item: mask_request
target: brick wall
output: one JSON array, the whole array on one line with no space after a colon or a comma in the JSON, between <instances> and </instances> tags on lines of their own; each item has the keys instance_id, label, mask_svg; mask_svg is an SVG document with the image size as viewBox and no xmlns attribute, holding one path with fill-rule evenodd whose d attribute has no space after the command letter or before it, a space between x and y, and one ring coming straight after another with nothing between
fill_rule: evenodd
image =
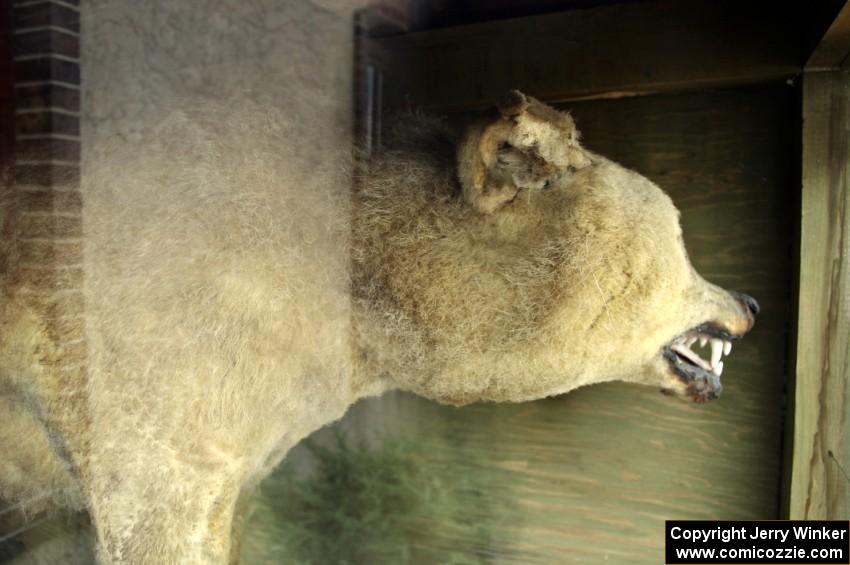
<instances>
[{"instance_id":1,"label":"brick wall","mask_svg":"<svg viewBox=\"0 0 850 565\"><path fill-rule=\"evenodd\" d=\"M15 145L14 188L17 198L17 272L31 293L33 301L45 308L63 351L63 369L79 371L86 361L83 324L82 203L80 188L80 127L79 0L12 0L12 34L15 107Z\"/></svg>"},{"instance_id":2,"label":"brick wall","mask_svg":"<svg viewBox=\"0 0 850 565\"><path fill-rule=\"evenodd\" d=\"M13 159L15 133L14 128L14 89L12 31L12 13L11 4L0 2L0 281L5 279L12 267L15 226L15 215L11 171Z\"/></svg>"}]
</instances>

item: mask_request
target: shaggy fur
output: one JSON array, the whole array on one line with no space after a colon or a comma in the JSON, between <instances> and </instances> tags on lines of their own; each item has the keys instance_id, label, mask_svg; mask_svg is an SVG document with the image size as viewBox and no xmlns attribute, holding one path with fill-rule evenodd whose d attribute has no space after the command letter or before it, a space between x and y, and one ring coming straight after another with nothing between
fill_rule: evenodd
<instances>
[{"instance_id":1,"label":"shaggy fur","mask_svg":"<svg viewBox=\"0 0 850 565\"><path fill-rule=\"evenodd\" d=\"M733 295L700 279L688 262L673 202L650 181L582 148L571 118L519 93L511 93L498 116L457 135L440 121L412 115L395 127L386 152L356 171L353 200L346 155L327 155L320 166L297 152L297 123L263 108L239 106L207 107L176 113L133 146L106 149L94 159L85 176L86 299L89 365L81 381L58 382L54 368L62 359L40 315L26 302L24 289L8 286L2 308L0 386L3 426L0 436L0 497L14 501L42 492L59 493L53 503L88 508L95 524L103 563L222 563L228 558L232 517L237 503L302 437L341 416L355 400L391 389L408 390L442 402L523 401L562 393L587 384L619 379L686 393L686 386L660 355L665 343L707 320L738 334L748 331L753 319Z\"/></svg>"}]
</instances>

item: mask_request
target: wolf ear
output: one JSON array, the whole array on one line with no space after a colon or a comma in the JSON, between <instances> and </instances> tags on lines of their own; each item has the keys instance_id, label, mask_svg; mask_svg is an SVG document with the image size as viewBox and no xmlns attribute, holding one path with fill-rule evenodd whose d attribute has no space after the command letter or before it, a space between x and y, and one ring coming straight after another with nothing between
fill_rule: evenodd
<instances>
[{"instance_id":1,"label":"wolf ear","mask_svg":"<svg viewBox=\"0 0 850 565\"><path fill-rule=\"evenodd\" d=\"M503 117L512 118L520 115L527 110L530 104L528 97L518 90L509 90L497 105L498 110Z\"/></svg>"},{"instance_id":2,"label":"wolf ear","mask_svg":"<svg viewBox=\"0 0 850 565\"><path fill-rule=\"evenodd\" d=\"M503 137L502 133L482 124L468 129L459 145L457 154L458 176L462 189L463 198L473 209L482 214L492 214L516 197L519 189L503 175L493 175L493 169L498 166L498 154L499 142Z\"/></svg>"},{"instance_id":3,"label":"wolf ear","mask_svg":"<svg viewBox=\"0 0 850 565\"><path fill-rule=\"evenodd\" d=\"M492 214L515 199L520 190L538 191L545 189L562 176L590 164L590 159L577 141L578 133L570 116L516 90L510 90L497 105L500 117L488 123L476 123L468 128L458 147L458 176L465 200L477 211L484 214Z\"/></svg>"}]
</instances>

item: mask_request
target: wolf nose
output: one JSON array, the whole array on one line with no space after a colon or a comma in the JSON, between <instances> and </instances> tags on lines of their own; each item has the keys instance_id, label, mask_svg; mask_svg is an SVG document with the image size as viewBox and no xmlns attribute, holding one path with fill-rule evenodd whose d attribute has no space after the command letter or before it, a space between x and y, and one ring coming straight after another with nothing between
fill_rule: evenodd
<instances>
[{"instance_id":1,"label":"wolf nose","mask_svg":"<svg viewBox=\"0 0 850 565\"><path fill-rule=\"evenodd\" d=\"M760 307L757 301L752 297L746 294L737 292L732 293L738 301L745 305L748 310L753 316L758 315L760 311Z\"/></svg>"}]
</instances>

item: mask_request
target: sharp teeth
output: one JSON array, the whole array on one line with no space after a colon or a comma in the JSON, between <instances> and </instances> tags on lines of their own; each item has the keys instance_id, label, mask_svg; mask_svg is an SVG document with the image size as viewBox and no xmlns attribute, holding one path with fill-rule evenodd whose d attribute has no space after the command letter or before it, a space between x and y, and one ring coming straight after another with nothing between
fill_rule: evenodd
<instances>
[{"instance_id":1,"label":"sharp teeth","mask_svg":"<svg viewBox=\"0 0 850 565\"><path fill-rule=\"evenodd\" d=\"M708 341L706 337L704 337L700 336L699 340L700 342L700 346L704 348L707 342Z\"/></svg>"},{"instance_id":2,"label":"sharp teeth","mask_svg":"<svg viewBox=\"0 0 850 565\"><path fill-rule=\"evenodd\" d=\"M710 370L706 362L697 354L690 349L682 346L683 345L675 345L671 348L681 355L689 360L696 365L705 369Z\"/></svg>"},{"instance_id":3,"label":"sharp teeth","mask_svg":"<svg viewBox=\"0 0 850 565\"><path fill-rule=\"evenodd\" d=\"M697 338L695 337L691 337L687 339L685 343L686 347L690 348Z\"/></svg>"},{"instance_id":4,"label":"sharp teeth","mask_svg":"<svg viewBox=\"0 0 850 565\"><path fill-rule=\"evenodd\" d=\"M723 351L724 355L728 356L731 352L732 347L732 343L729 341L725 341Z\"/></svg>"},{"instance_id":5,"label":"sharp teeth","mask_svg":"<svg viewBox=\"0 0 850 565\"><path fill-rule=\"evenodd\" d=\"M724 364L721 360L714 369L715 374L719 377L721 376L723 371L724 365Z\"/></svg>"},{"instance_id":6,"label":"sharp teeth","mask_svg":"<svg viewBox=\"0 0 850 565\"><path fill-rule=\"evenodd\" d=\"M711 341L711 358L710 365L713 370L716 367L720 361L723 349L723 343L720 339L712 338Z\"/></svg>"}]
</instances>

